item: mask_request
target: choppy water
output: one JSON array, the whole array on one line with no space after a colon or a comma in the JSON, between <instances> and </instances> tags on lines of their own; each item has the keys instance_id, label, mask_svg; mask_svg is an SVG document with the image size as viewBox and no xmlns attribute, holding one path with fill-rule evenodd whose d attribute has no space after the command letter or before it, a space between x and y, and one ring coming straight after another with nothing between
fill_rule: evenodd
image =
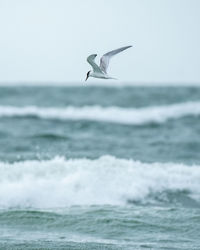
<instances>
[{"instance_id":1,"label":"choppy water","mask_svg":"<svg viewBox=\"0 0 200 250\"><path fill-rule=\"evenodd\" d=\"M0 87L0 249L182 249L200 249L200 88L193 87L94 87L86 86L72 87Z\"/></svg>"}]
</instances>

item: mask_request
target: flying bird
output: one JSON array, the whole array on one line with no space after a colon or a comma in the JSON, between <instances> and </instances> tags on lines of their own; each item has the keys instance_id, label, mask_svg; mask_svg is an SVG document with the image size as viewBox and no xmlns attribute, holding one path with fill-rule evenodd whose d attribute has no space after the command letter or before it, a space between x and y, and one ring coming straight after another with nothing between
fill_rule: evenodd
<instances>
[{"instance_id":1,"label":"flying bird","mask_svg":"<svg viewBox=\"0 0 200 250\"><path fill-rule=\"evenodd\" d=\"M98 66L95 61L97 54L93 54L87 57L87 62L92 66L93 70L94 71L88 71L85 81L90 77L105 79L116 79L112 77L110 77L107 73L107 71L109 64L110 59L115 55L133 46L124 46L126 47L122 47L115 50L113 50L103 55L100 60L100 65Z\"/></svg>"}]
</instances>

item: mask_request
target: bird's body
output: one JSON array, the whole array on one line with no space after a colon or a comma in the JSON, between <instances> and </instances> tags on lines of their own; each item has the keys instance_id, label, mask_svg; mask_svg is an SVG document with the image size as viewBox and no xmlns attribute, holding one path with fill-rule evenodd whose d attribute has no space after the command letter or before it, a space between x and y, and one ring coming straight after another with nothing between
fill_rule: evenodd
<instances>
[{"instance_id":1,"label":"bird's body","mask_svg":"<svg viewBox=\"0 0 200 250\"><path fill-rule=\"evenodd\" d=\"M87 74L86 80L89 78L87 77L91 77L103 79L116 79L112 77L110 77L107 73L107 71L110 59L115 55L133 46L126 46L109 52L103 55L100 60L100 65L98 66L95 61L97 54L93 54L89 56L88 55L87 62L92 66L93 70L94 71L89 71Z\"/></svg>"},{"instance_id":2,"label":"bird's body","mask_svg":"<svg viewBox=\"0 0 200 250\"><path fill-rule=\"evenodd\" d=\"M103 79L116 79L114 78L113 78L103 72L101 73L102 72L98 72L92 71L89 76L91 77Z\"/></svg>"}]
</instances>

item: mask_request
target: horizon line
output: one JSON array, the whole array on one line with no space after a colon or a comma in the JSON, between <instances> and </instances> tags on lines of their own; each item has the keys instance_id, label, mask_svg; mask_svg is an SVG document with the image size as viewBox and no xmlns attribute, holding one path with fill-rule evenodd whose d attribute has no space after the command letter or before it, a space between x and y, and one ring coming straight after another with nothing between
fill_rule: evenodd
<instances>
[{"instance_id":1,"label":"horizon line","mask_svg":"<svg viewBox=\"0 0 200 250\"><path fill-rule=\"evenodd\" d=\"M145 87L174 87L178 86L193 87L200 87L200 82L192 81L191 82L187 81L183 82L184 81L168 81L170 82L164 81L160 82L156 81L155 82L149 81L150 82L144 81L137 81L139 82L133 81L123 81L125 82L119 81L92 81L85 83L85 81L55 81L31 81L25 80L27 81L0 81L0 87L15 87L19 86L26 87L30 87L37 86L37 87L41 86L57 87L55 86L66 87L74 87L87 86L94 87L92 86L103 87L135 87L140 87L138 86Z\"/></svg>"}]
</instances>

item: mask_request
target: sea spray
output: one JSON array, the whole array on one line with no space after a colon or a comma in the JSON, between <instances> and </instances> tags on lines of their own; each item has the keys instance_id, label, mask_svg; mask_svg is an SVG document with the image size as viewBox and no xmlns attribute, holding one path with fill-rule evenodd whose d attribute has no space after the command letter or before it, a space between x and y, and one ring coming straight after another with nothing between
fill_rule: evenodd
<instances>
[{"instance_id":1,"label":"sea spray","mask_svg":"<svg viewBox=\"0 0 200 250\"><path fill-rule=\"evenodd\" d=\"M57 157L51 160L41 161L31 161L17 162L12 164L0 162L0 207L37 207L41 208L56 207L64 207L74 205L126 205L128 201L144 201L150 196L166 191L175 192L179 191L183 192L187 191L189 195L200 202L200 166L189 166L181 164L167 163L143 163L139 161L120 159L110 156L104 156L96 160L82 159L75 159L67 160L63 158Z\"/></svg>"}]
</instances>

